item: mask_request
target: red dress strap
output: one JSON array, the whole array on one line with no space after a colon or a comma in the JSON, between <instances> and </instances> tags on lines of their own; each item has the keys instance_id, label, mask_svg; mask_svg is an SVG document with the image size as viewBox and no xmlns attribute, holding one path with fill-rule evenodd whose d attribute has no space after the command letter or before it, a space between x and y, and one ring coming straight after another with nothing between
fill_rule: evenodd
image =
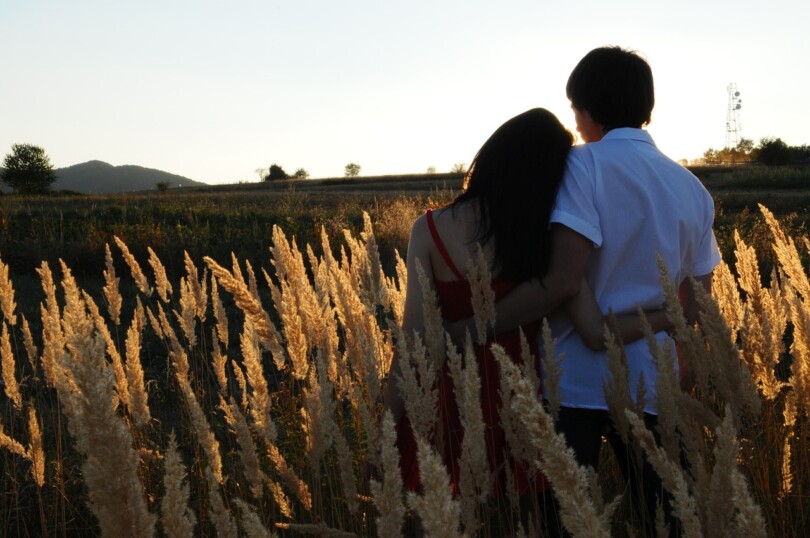
<instances>
[{"instance_id":1,"label":"red dress strap","mask_svg":"<svg viewBox=\"0 0 810 538\"><path fill-rule=\"evenodd\" d=\"M465 280L463 274L459 271L449 255L444 244L441 239L435 226L431 209L428 209L426 213L427 221L429 229L435 244L439 250L444 260L447 265L459 280Z\"/></svg>"}]
</instances>

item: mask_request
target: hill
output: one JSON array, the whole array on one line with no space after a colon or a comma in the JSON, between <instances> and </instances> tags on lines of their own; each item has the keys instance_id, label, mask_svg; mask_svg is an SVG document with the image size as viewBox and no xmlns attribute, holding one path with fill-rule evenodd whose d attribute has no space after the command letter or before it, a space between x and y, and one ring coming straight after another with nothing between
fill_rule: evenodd
<instances>
[{"instance_id":1,"label":"hill","mask_svg":"<svg viewBox=\"0 0 810 538\"><path fill-rule=\"evenodd\" d=\"M158 182L168 182L170 188L183 187L201 187L207 184L178 175L169 173L159 170L132 165L114 166L101 161L90 161L85 163L79 164L64 168L54 169L58 180L52 185L53 190L69 190L84 193L109 193L154 190Z\"/></svg>"}]
</instances>

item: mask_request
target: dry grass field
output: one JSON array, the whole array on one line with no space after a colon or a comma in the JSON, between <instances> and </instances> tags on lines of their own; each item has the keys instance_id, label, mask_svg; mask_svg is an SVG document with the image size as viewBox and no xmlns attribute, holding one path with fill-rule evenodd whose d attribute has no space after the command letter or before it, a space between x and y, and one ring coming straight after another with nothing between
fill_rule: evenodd
<instances>
[{"instance_id":1,"label":"dry grass field","mask_svg":"<svg viewBox=\"0 0 810 538\"><path fill-rule=\"evenodd\" d=\"M40 200L0 197L0 349L3 389L0 394L0 536L399 536L418 518L430 536L534 536L534 529L520 526L515 495L493 499L486 489L475 427L464 438L470 481L453 497L447 485L447 472L430 441L436 415L433 349L450 361L469 420L475 419L477 370L472 350L448 348L438 324L419 338L399 332L406 272L402 262L410 224L425 206L446 203L460 187L460 178L439 178L427 188L399 188L376 181L274 188ZM684 393L671 373L672 355L658 349L662 447L656 447L639 417L623 376L621 344L610 342L612 416L639 450L646 452L673 494L684 536L804 536L810 533L810 287L805 207L773 211L750 202L742 212L719 208L717 225L725 262L716 273L713 297L702 297L702 330L683 323L674 292L662 275L681 356L696 371L696 386ZM577 466L553 430L553 417L542 404L535 372L522 371L503 355L505 413L511 417L513 455L545 471L563 508L563 522L574 536L637 536L642 524L621 496L624 487L609 454L598 476ZM423 434L419 455L425 489L419 494L403 492L390 419L380 404L395 346L407 359L402 381L408 412ZM553 358L553 342L547 334L546 353Z\"/></svg>"}]
</instances>

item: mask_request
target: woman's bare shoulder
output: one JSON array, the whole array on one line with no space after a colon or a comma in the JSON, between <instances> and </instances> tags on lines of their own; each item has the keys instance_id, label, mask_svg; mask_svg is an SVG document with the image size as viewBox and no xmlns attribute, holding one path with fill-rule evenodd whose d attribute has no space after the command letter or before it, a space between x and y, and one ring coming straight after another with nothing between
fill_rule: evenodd
<instances>
[{"instance_id":1,"label":"woman's bare shoulder","mask_svg":"<svg viewBox=\"0 0 810 538\"><path fill-rule=\"evenodd\" d=\"M428 232L427 211L418 216L414 221L411 228L411 233L424 233Z\"/></svg>"},{"instance_id":2,"label":"woman's bare shoulder","mask_svg":"<svg viewBox=\"0 0 810 538\"><path fill-rule=\"evenodd\" d=\"M411 251L415 249L419 251L423 251L428 248L430 241L430 233L427 220L427 215L424 213L416 218L413 223L411 228L408 251Z\"/></svg>"}]
</instances>

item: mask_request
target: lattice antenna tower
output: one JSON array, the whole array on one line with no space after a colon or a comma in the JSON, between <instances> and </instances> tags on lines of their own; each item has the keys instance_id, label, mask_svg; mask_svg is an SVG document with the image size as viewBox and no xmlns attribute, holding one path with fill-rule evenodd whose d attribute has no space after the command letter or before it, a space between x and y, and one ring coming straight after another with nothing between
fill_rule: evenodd
<instances>
[{"instance_id":1,"label":"lattice antenna tower","mask_svg":"<svg viewBox=\"0 0 810 538\"><path fill-rule=\"evenodd\" d=\"M740 94L735 83L730 83L727 88L728 92L728 102L726 126L726 149L731 149L736 147L742 137L741 132L740 114L741 104L741 99Z\"/></svg>"}]
</instances>

